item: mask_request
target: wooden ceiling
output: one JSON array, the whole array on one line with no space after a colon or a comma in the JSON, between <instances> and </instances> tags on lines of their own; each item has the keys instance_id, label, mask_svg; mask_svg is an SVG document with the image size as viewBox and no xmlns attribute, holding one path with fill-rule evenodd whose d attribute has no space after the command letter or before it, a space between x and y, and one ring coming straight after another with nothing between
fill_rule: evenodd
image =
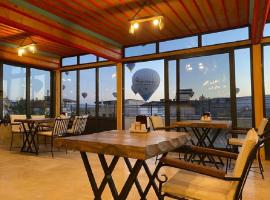
<instances>
[{"instance_id":1,"label":"wooden ceiling","mask_svg":"<svg viewBox=\"0 0 270 200\"><path fill-rule=\"evenodd\" d=\"M161 31L157 30L150 25L146 23L133 35L128 33L129 25L129 21L142 6L144 1L132 0L123 1L119 0L104 0L100 1L92 0L74 0L70 1L62 0L26 0L31 4L43 9L58 16L69 20L84 27L110 38L126 46L144 43L189 35L198 33L207 32L234 27L244 26L249 24L249 0L148 0L146 5L138 15L138 17L143 17L155 15L159 13L164 16L165 22L165 28Z\"/></svg>"},{"instance_id":2,"label":"wooden ceiling","mask_svg":"<svg viewBox=\"0 0 270 200\"><path fill-rule=\"evenodd\" d=\"M270 0L159 0L104 0L100 1L92 0L74 0L70 1L62 0L7 0L0 2L0 42L9 43L16 45L20 43L21 39L27 35L31 36L38 44L40 51L46 52L60 57L88 53L92 53L114 61L120 61L122 53L120 49L124 46L128 46L156 41L188 36L200 33L204 33L246 26L251 26L251 38L253 43L259 43L261 38L264 25L267 19L270 5ZM161 31L156 29L149 23L142 24L137 32L133 35L129 34L129 22L138 10L143 6L144 2L148 2L138 15L139 18L159 14L164 15L164 20L165 28Z\"/></svg>"}]
</instances>

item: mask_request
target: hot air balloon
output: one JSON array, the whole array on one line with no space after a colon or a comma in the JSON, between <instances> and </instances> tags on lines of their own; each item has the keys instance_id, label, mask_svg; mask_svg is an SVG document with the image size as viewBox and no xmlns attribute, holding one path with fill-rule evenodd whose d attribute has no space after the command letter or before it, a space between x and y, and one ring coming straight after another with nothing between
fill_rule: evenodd
<instances>
[{"instance_id":1,"label":"hot air balloon","mask_svg":"<svg viewBox=\"0 0 270 200\"><path fill-rule=\"evenodd\" d=\"M134 69L135 65L135 63L127 63L127 67L130 71L130 72Z\"/></svg>"},{"instance_id":2,"label":"hot air balloon","mask_svg":"<svg viewBox=\"0 0 270 200\"><path fill-rule=\"evenodd\" d=\"M32 80L32 84L33 88L32 86L34 92L36 93L40 91L41 90L43 86L43 82L41 80L33 78Z\"/></svg>"},{"instance_id":3,"label":"hot air balloon","mask_svg":"<svg viewBox=\"0 0 270 200\"><path fill-rule=\"evenodd\" d=\"M66 86L64 85L62 85L62 89L65 90Z\"/></svg>"},{"instance_id":4,"label":"hot air balloon","mask_svg":"<svg viewBox=\"0 0 270 200\"><path fill-rule=\"evenodd\" d=\"M240 88L236 88L236 93L237 95L240 91Z\"/></svg>"},{"instance_id":5,"label":"hot air balloon","mask_svg":"<svg viewBox=\"0 0 270 200\"><path fill-rule=\"evenodd\" d=\"M82 92L82 97L85 99L87 97L87 93L86 92Z\"/></svg>"},{"instance_id":6,"label":"hot air balloon","mask_svg":"<svg viewBox=\"0 0 270 200\"><path fill-rule=\"evenodd\" d=\"M154 70L145 68L135 72L132 78L132 84L131 88L134 93L139 93L140 96L146 101L151 97L158 87L160 83L160 79L159 74Z\"/></svg>"},{"instance_id":7,"label":"hot air balloon","mask_svg":"<svg viewBox=\"0 0 270 200\"><path fill-rule=\"evenodd\" d=\"M113 92L112 95L116 98L117 97L117 93L115 92Z\"/></svg>"}]
</instances>

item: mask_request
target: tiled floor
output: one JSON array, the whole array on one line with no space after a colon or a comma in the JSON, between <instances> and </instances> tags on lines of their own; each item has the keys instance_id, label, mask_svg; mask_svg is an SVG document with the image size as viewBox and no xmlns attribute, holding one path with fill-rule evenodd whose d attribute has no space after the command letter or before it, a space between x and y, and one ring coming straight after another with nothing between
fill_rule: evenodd
<instances>
[{"instance_id":1,"label":"tiled floor","mask_svg":"<svg viewBox=\"0 0 270 200\"><path fill-rule=\"evenodd\" d=\"M37 199L52 200L86 200L93 199L92 193L88 181L79 153L71 151L66 155L64 151L55 153L55 158L51 158L50 153L42 153L38 156L22 154L17 151L10 152L5 148L0 146L0 200L24 200L29 199L33 200ZM270 200L270 162L264 162L266 180L262 180L258 174L251 173L245 187L244 196L244 200ZM113 174L118 190L120 190L128 174L128 170L124 166L124 164L121 159L117 166L114 174ZM96 156L93 154L89 154L89 159L93 166L95 175L100 179L103 177L103 173L100 169L100 166ZM135 186L133 188L127 199L135 200L139 199ZM143 186L147 183L146 174L142 171L138 177ZM105 193L102 199L107 200L113 199L112 198L107 187ZM150 200L156 199L153 191L150 191L148 198ZM166 174L172 175L175 173L175 169L166 170ZM154 161L153 159L148 161L152 169L154 166Z\"/></svg>"}]
</instances>

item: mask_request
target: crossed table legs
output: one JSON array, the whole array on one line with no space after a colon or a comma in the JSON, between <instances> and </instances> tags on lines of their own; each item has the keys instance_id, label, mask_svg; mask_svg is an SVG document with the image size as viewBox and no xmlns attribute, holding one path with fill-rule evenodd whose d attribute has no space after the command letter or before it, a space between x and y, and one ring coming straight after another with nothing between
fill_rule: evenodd
<instances>
[{"instance_id":1,"label":"crossed table legs","mask_svg":"<svg viewBox=\"0 0 270 200\"><path fill-rule=\"evenodd\" d=\"M106 160L104 154L98 154L99 159L103 170L105 175L99 187L98 187L92 170L87 156L86 152L80 152L88 177L90 183L96 200L101 200L101 196L104 190L106 185L108 184L112 195L115 200L125 200L127 197L134 183L142 200L146 200L146 196L152 186L159 200L161 197L158 188L155 182L155 178L158 171L158 166L152 174L145 160L137 160L132 168L132 166L128 158L124 158L125 163L128 168L130 173L122 189L119 194L116 188L112 177L112 173L119 159L119 156L114 156L110 164L108 165ZM149 181L144 191L142 188L137 178L137 176L142 167L143 167L149 179Z\"/></svg>"}]
</instances>

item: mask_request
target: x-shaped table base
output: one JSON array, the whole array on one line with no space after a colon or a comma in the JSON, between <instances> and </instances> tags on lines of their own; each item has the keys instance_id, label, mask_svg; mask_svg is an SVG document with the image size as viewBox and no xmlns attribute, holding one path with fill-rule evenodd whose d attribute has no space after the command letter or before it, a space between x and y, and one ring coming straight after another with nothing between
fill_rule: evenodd
<instances>
[{"instance_id":1,"label":"x-shaped table base","mask_svg":"<svg viewBox=\"0 0 270 200\"><path fill-rule=\"evenodd\" d=\"M217 129L214 131L212 131L213 135L211 138L209 135L210 131L215 129L205 128L191 128L191 129L195 136L197 140L197 142L196 144L193 140L192 144L197 146L211 148L215 148L214 145L214 143L216 140L221 131L221 129ZM217 168L219 168L217 164L218 164L225 165L220 157L218 157L219 162L216 162L216 161L213 156L208 155L200 156L199 154L199 163L205 163L205 158L207 157L209 161L213 163L216 167ZM196 155L197 154L191 154L191 155L188 160L194 159ZM187 128L185 128L183 129L187 132L188 131Z\"/></svg>"},{"instance_id":2,"label":"x-shaped table base","mask_svg":"<svg viewBox=\"0 0 270 200\"><path fill-rule=\"evenodd\" d=\"M87 156L86 152L80 152L88 177L90 183L96 200L101 200L101 197L106 185L108 184L112 195L115 200L125 200L127 197L134 183L135 184L139 194L140 194L141 200L146 200L146 196L152 186L159 200L161 197L158 188L155 182L155 178L158 171L158 166L152 174L145 160L136 160L133 168L128 158L124 158L125 163L128 168L130 173L120 193L119 194L116 188L112 177L112 173L119 159L119 156L114 156L110 164L108 165L106 160L104 154L98 154L99 159L103 170L105 175L99 187L98 187L92 170ZM149 181L144 191L141 186L137 177L139 172L143 167L149 179Z\"/></svg>"}]
</instances>

